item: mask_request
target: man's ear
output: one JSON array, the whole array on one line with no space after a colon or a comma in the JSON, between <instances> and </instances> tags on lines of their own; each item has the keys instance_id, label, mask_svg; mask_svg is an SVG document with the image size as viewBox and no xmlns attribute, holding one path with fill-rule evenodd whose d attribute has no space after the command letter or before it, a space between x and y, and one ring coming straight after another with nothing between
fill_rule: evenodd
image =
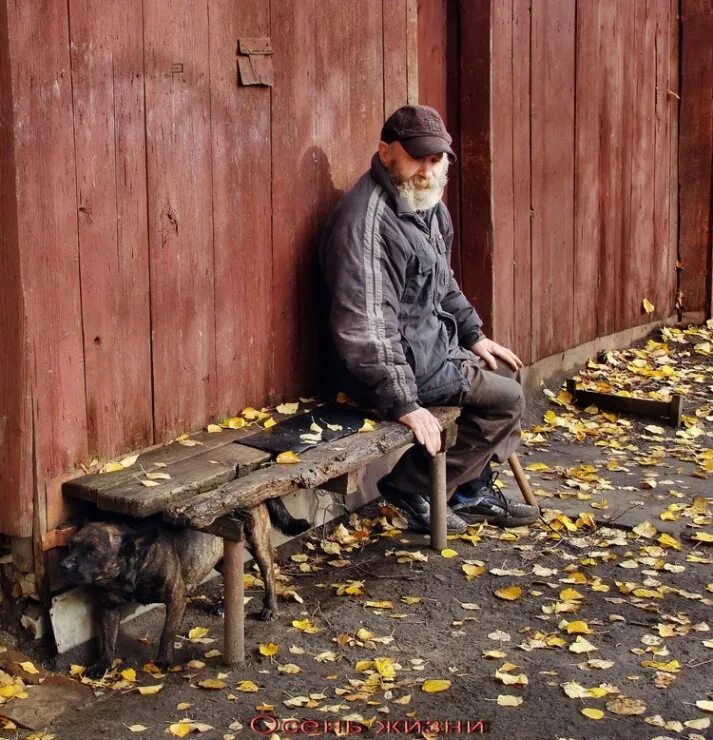
<instances>
[{"instance_id":1,"label":"man's ear","mask_svg":"<svg viewBox=\"0 0 713 740\"><path fill-rule=\"evenodd\" d=\"M387 142L380 141L378 145L378 153L381 163L387 166L390 160L390 146Z\"/></svg>"}]
</instances>

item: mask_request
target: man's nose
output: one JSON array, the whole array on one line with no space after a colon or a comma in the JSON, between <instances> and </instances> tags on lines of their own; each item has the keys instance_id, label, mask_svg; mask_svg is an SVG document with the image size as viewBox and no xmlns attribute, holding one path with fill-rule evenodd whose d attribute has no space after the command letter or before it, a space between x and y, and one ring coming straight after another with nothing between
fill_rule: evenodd
<instances>
[{"instance_id":1,"label":"man's nose","mask_svg":"<svg viewBox=\"0 0 713 740\"><path fill-rule=\"evenodd\" d=\"M421 163L418 174L424 177L429 179L433 177L434 173L435 165L430 161L426 160Z\"/></svg>"}]
</instances>

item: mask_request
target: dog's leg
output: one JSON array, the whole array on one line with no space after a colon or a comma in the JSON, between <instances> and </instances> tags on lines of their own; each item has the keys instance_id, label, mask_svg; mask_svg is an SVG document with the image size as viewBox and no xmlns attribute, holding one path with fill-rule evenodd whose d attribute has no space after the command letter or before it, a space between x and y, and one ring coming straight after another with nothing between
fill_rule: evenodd
<instances>
[{"instance_id":1,"label":"dog's leg","mask_svg":"<svg viewBox=\"0 0 713 740\"><path fill-rule=\"evenodd\" d=\"M265 504L261 504L241 513L241 517L246 527L247 541L248 546L259 568L264 583L265 593L263 601L263 606L260 617L263 621L271 621L278 613L272 546L270 540L270 519L268 509Z\"/></svg>"},{"instance_id":2,"label":"dog's leg","mask_svg":"<svg viewBox=\"0 0 713 740\"><path fill-rule=\"evenodd\" d=\"M120 621L120 611L119 607L104 607L101 611L99 634L98 638L99 646L99 656L97 661L87 669L87 676L94 678L100 678L111 666L114 658L119 625Z\"/></svg>"},{"instance_id":3,"label":"dog's leg","mask_svg":"<svg viewBox=\"0 0 713 740\"><path fill-rule=\"evenodd\" d=\"M173 658L173 646L185 612L187 603L187 594L185 584L182 578L179 578L174 585L173 590L166 596L166 616L160 640L156 663L159 668L166 669L171 665Z\"/></svg>"}]
</instances>

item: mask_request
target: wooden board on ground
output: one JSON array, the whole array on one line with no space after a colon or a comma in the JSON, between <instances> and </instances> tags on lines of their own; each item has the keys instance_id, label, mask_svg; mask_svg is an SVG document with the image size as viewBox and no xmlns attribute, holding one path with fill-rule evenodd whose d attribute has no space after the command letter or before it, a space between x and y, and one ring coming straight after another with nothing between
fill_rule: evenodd
<instances>
[{"instance_id":1,"label":"wooden board on ground","mask_svg":"<svg viewBox=\"0 0 713 740\"><path fill-rule=\"evenodd\" d=\"M220 487L191 497L188 502L168 506L164 512L164 519L175 524L197 528L205 528L218 518L238 508L249 508L268 499L279 497L293 490L315 488L332 479L357 469L389 452L412 442L414 433L407 427L396 422L383 422L372 432L353 435L310 450L303 455L299 463L274 466L256 471L244 478L232 481ZM429 409L439 420L444 429L453 426L460 413L459 407L436 407Z\"/></svg>"}]
</instances>

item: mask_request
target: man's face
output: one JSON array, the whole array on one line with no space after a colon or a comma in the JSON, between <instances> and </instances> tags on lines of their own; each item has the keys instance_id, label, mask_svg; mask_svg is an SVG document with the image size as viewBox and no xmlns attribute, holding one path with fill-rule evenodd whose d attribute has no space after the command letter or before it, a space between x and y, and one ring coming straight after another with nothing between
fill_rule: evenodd
<instances>
[{"instance_id":1,"label":"man's face","mask_svg":"<svg viewBox=\"0 0 713 740\"><path fill-rule=\"evenodd\" d=\"M447 182L448 159L445 154L441 153L418 159L411 156L399 142L386 143L379 142L379 155L401 197L412 207L416 210L424 210L435 206L441 198Z\"/></svg>"}]
</instances>

